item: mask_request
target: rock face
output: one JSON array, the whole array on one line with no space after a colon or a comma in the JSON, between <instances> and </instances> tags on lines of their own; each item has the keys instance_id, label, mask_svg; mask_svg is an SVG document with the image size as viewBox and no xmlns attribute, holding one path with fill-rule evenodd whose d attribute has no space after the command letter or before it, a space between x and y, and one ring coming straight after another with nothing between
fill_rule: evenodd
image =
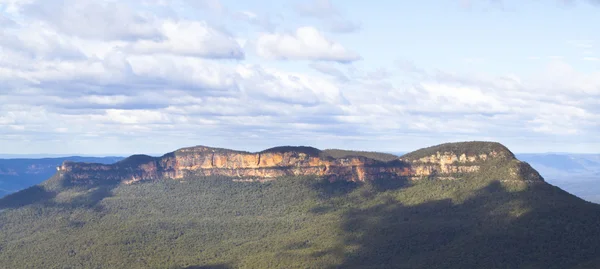
<instances>
[{"instance_id":1,"label":"rock face","mask_svg":"<svg viewBox=\"0 0 600 269\"><path fill-rule=\"evenodd\" d=\"M435 154L418 158L414 157L409 157L401 159L411 164L414 171L414 176L418 177L429 176L435 176L459 174L472 173L478 172L481 168L482 164L489 160L500 159L506 159L508 155L501 152L493 151L483 153L467 155L466 153L444 152L436 151Z\"/></svg>"},{"instance_id":2,"label":"rock face","mask_svg":"<svg viewBox=\"0 0 600 269\"><path fill-rule=\"evenodd\" d=\"M331 181L363 181L381 179L417 179L425 177L443 179L451 179L461 175L479 172L483 165L495 161L518 162L510 151L496 142L492 148L488 144L475 152L458 147L452 151L446 150L449 143L411 153L392 161L380 161L357 155L334 158L315 148L307 147L278 147L255 153L200 146L181 149L157 158L143 155L135 155L111 165L66 162L57 168L59 175L74 183L120 182L128 184L139 181L165 179L183 179L189 176L226 176L238 181L270 180L283 176L316 176L325 178ZM524 175L535 180L544 181L539 175L525 163L521 163L511 171L515 178L520 178ZM472 143L467 145L473 147Z\"/></svg>"}]
</instances>

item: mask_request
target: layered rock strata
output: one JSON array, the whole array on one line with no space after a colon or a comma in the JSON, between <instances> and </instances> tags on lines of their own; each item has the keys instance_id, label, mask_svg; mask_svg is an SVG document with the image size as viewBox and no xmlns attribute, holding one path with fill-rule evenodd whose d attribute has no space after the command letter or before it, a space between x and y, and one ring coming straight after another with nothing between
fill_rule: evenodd
<instances>
[{"instance_id":1,"label":"layered rock strata","mask_svg":"<svg viewBox=\"0 0 600 269\"><path fill-rule=\"evenodd\" d=\"M59 174L73 183L91 183L99 181L131 183L139 181L165 179L182 179L195 176L221 176L230 177L237 181L269 180L284 176L316 176L325 178L331 181L364 181L380 179L393 179L397 178L412 179L425 178L452 179L460 175L479 172L483 164L495 160L507 160L517 162L513 154L502 146L499 150L475 153L463 152L431 151L431 154L408 154L396 160L384 162L361 156L349 156L334 158L317 149L308 147L279 147L255 153L199 146L178 150L160 157L153 157L142 155L135 155L111 165L66 162L57 168ZM515 175L529 172L528 178L544 181L528 164L523 163L515 168Z\"/></svg>"}]
</instances>

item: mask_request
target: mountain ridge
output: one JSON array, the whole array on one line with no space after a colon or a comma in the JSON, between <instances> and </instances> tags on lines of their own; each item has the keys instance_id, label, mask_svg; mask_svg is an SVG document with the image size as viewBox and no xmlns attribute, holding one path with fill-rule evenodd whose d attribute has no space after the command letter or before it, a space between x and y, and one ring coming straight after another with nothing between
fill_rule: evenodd
<instances>
[{"instance_id":1,"label":"mountain ridge","mask_svg":"<svg viewBox=\"0 0 600 269\"><path fill-rule=\"evenodd\" d=\"M167 179L181 179L189 175L204 176L225 176L245 181L257 180L261 181L270 180L284 176L317 176L326 178L330 181L370 181L383 178L392 179L407 178L412 180L423 178L453 179L462 174L476 173L484 166L494 163L510 166L504 178L498 180L520 180L524 182L543 182L544 180L529 164L518 161L510 150L499 143L491 142L471 141L473 142L446 143L422 149L397 157L389 154L370 152L337 150L333 149L321 150L313 147L297 146L285 146L275 147L256 152L251 152L203 146L198 146L182 148L159 157L144 155L133 155L113 164L102 164L65 162L57 168L58 176L74 184L89 183L96 184L103 180L121 182L128 184L140 181Z\"/></svg>"},{"instance_id":2,"label":"mountain ridge","mask_svg":"<svg viewBox=\"0 0 600 269\"><path fill-rule=\"evenodd\" d=\"M234 152L220 149L214 157L211 149L194 147L166 154L163 159L136 154L120 163L103 166L73 163L68 165L75 170L58 172L46 182L0 200L0 259L7 268L356 268L598 268L600 253L600 205L587 202L545 182L531 167L500 148L484 151L445 151L451 144L432 148L385 162L362 157L347 157L355 153L341 152L338 158L328 158L326 153L305 148L293 152L294 147L278 147L263 154ZM400 163L411 173L418 171L430 174L414 178L410 176L365 178L365 181L352 181L354 174L342 175L333 181L316 173L291 174L262 181L238 182L247 177L208 174L203 166L222 165L217 171L237 171L240 164L258 166L263 162L284 171L307 168L294 164L311 164L310 155L319 162L346 166L337 170L353 171L373 169L386 172ZM172 179L143 180L126 184L127 177L102 181L103 177L122 173L128 176L135 175L137 168L154 163L155 167L164 162L198 169L182 173L182 178ZM305 171L323 171L315 166ZM94 166L107 170L93 171Z\"/></svg>"},{"instance_id":3,"label":"mountain ridge","mask_svg":"<svg viewBox=\"0 0 600 269\"><path fill-rule=\"evenodd\" d=\"M40 183L51 177L56 171L56 167L61 165L66 160L73 160L81 162L108 164L116 162L122 159L121 157L96 157L74 156L66 156L68 157L52 158L42 158L36 159L26 158L0 159L0 197L1 197Z\"/></svg>"}]
</instances>

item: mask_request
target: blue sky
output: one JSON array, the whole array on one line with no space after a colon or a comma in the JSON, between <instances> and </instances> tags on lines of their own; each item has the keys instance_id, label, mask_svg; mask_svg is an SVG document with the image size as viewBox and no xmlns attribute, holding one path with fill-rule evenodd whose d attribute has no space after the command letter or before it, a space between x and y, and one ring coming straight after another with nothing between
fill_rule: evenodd
<instances>
[{"instance_id":1,"label":"blue sky","mask_svg":"<svg viewBox=\"0 0 600 269\"><path fill-rule=\"evenodd\" d=\"M0 0L0 154L108 154L163 153L194 144L250 150L259 150L276 145L307 145L323 148L339 148L399 152L450 141L497 140L517 152L600 152L600 50L600 0L554 0L520 1L478 0L368 1L346 0L270 1L190 0Z\"/></svg>"}]
</instances>

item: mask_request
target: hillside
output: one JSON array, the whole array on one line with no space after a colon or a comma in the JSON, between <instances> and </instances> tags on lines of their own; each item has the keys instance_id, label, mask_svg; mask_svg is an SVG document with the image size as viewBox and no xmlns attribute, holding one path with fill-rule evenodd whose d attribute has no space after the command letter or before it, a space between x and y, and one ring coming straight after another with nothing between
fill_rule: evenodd
<instances>
[{"instance_id":1,"label":"hillside","mask_svg":"<svg viewBox=\"0 0 600 269\"><path fill-rule=\"evenodd\" d=\"M52 176L56 171L56 167L66 161L109 164L116 162L122 159L121 157L84 157L72 156L70 157L44 158L33 159L28 158L0 159L0 197L26 188L40 183Z\"/></svg>"},{"instance_id":2,"label":"hillside","mask_svg":"<svg viewBox=\"0 0 600 269\"><path fill-rule=\"evenodd\" d=\"M471 147L443 146L407 154L400 160L382 161L361 157L356 159L328 156L319 151L290 148L262 152L272 157L263 167L258 159L242 167L230 168L226 166L245 164L243 152L225 150L217 151L233 158L210 158L212 165L204 165L204 152L214 153L211 148L188 148L157 158L137 156L109 166L70 163L45 183L0 199L0 259L7 268L371 268L598 268L600 264L600 206L582 200L547 183L528 165L515 159L508 149L491 145L480 151L471 151L477 145L463 144ZM245 176L199 175L208 171L281 168L286 172L291 162L298 170L319 171L320 165L338 165L338 171L345 167L372 168L387 174L383 177L367 177L357 181L353 173L332 177L328 174L283 175L271 179L239 182ZM178 155L177 164L187 168L181 177L155 178L146 165L152 163L167 175L176 175L163 168ZM304 161L290 161L302 154L317 158ZM146 175L132 168L146 166ZM393 174L399 167L403 167L405 174ZM140 176L138 181L130 182L131 176ZM122 177L114 177L115 173L122 173Z\"/></svg>"},{"instance_id":3,"label":"hillside","mask_svg":"<svg viewBox=\"0 0 600 269\"><path fill-rule=\"evenodd\" d=\"M377 152L361 151L355 151L336 149L327 149L323 151L325 155L330 156L334 158L342 158L352 156L360 156L376 160L383 161L391 161L399 158L398 156L393 154Z\"/></svg>"}]
</instances>

